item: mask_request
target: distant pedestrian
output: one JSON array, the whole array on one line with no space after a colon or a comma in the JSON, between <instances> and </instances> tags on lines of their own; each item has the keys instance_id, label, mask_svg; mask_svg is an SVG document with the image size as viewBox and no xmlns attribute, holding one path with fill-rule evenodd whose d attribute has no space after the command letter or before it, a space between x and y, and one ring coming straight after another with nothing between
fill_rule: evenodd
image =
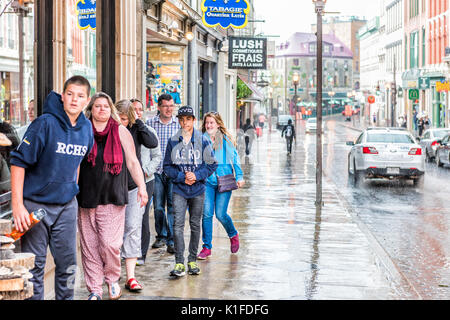
<instances>
[{"instance_id":1,"label":"distant pedestrian","mask_svg":"<svg viewBox=\"0 0 450 320\"><path fill-rule=\"evenodd\" d=\"M61 95L52 91L45 100L43 115L33 121L28 128L20 145L11 154L11 166L12 208L15 226L21 232L28 229L30 225L29 213L42 208L48 213L42 221L26 233L21 239L21 251L35 254L35 267L31 270L34 295L31 300L44 300L44 276L48 246L55 262L55 300L73 300L74 292L70 279L74 277L76 262L77 201L75 197L79 190L77 183L77 174L81 163L93 146L93 131L91 125L82 112L90 100L90 84L84 77L74 76L66 81Z\"/></svg>"},{"instance_id":2,"label":"distant pedestrian","mask_svg":"<svg viewBox=\"0 0 450 320\"><path fill-rule=\"evenodd\" d=\"M156 237L155 241L152 246L154 248L160 248L166 245L168 254L175 254L173 234L173 223L174 219L173 212L173 200L172 193L173 185L171 179L167 176L163 170L163 160L162 160L155 173L154 206L155 225ZM179 131L180 127L177 117L173 116L174 107L175 107L173 98L168 94L163 94L158 99L158 110L160 113L146 123L156 130L160 144L161 152L164 158L166 149L169 139Z\"/></svg>"},{"instance_id":3,"label":"distant pedestrian","mask_svg":"<svg viewBox=\"0 0 450 320\"><path fill-rule=\"evenodd\" d=\"M32 99L29 101L27 113L28 117L28 122L32 122L36 118L35 116L34 99Z\"/></svg>"},{"instance_id":4,"label":"distant pedestrian","mask_svg":"<svg viewBox=\"0 0 450 320\"><path fill-rule=\"evenodd\" d=\"M418 132L419 137L421 137L423 132L424 132L425 126L425 120L423 116L421 118L420 116L417 122Z\"/></svg>"},{"instance_id":5,"label":"distant pedestrian","mask_svg":"<svg viewBox=\"0 0 450 320\"><path fill-rule=\"evenodd\" d=\"M146 206L142 221L141 248L142 253L136 264L139 265L144 265L149 247L150 243L150 236L149 213L153 198L155 178L154 173L162 161L162 155L160 145L151 149L141 146L141 158L146 184L146 188L149 200ZM132 99L132 104L137 116L141 120L143 120L143 103L136 99ZM155 129L147 125L147 128L157 137L157 133Z\"/></svg>"},{"instance_id":6,"label":"distant pedestrian","mask_svg":"<svg viewBox=\"0 0 450 320\"><path fill-rule=\"evenodd\" d=\"M258 119L259 121L259 127L264 128L264 123L265 125L266 118L264 114L260 114Z\"/></svg>"},{"instance_id":7,"label":"distant pedestrian","mask_svg":"<svg viewBox=\"0 0 450 320\"><path fill-rule=\"evenodd\" d=\"M203 244L202 249L197 259L204 260L211 255L213 228L213 217L215 212L216 217L225 229L230 240L231 245L230 249L232 253L236 253L239 249L239 235L233 223L232 219L227 212L230 199L232 194L232 190L221 192L218 188L218 181L217 177L223 177L232 174L237 182L237 187L242 188L245 183L238 153L236 149L236 145L232 136L226 128L220 114L211 111L204 116L202 131L207 139L213 144L214 155L218 162L218 166L214 173L206 179L206 187L204 209L202 223L202 236Z\"/></svg>"},{"instance_id":8,"label":"distant pedestrian","mask_svg":"<svg viewBox=\"0 0 450 320\"><path fill-rule=\"evenodd\" d=\"M169 275L179 277L184 276L186 272L184 252L185 250L184 233L186 214L186 210L189 210L190 237L189 244L188 267L188 273L192 275L198 275L200 270L196 261L200 236L201 220L203 215L203 211L205 196L205 184L206 180L217 168L217 162L214 156L211 144L205 136L200 132L194 129L195 115L192 107L188 106L184 106L179 109L178 115L180 124L182 129L174 136L169 140L166 151L164 161L164 171L173 181L174 234L175 254L175 267Z\"/></svg>"},{"instance_id":9,"label":"distant pedestrian","mask_svg":"<svg viewBox=\"0 0 450 320\"><path fill-rule=\"evenodd\" d=\"M123 239L123 244L121 252L121 256L125 259L127 279L125 288L132 292L136 292L143 289L142 285L135 279L135 269L137 260L142 254L141 246L142 226L143 216L145 212L145 207L140 207L138 201L138 187L132 178L130 172L128 172L128 202L125 215L125 229ZM127 128L133 137L136 156L142 167L141 152L141 146L148 148L154 148L158 146L158 140L156 136L148 130L146 125L139 119L137 119L135 111L130 100L122 100L116 103L116 108L118 112L122 125Z\"/></svg>"},{"instance_id":10,"label":"distant pedestrian","mask_svg":"<svg viewBox=\"0 0 450 320\"><path fill-rule=\"evenodd\" d=\"M416 109L414 109L413 117L413 121L414 131L417 131L418 129L417 122L418 124L418 113Z\"/></svg>"},{"instance_id":11,"label":"distant pedestrian","mask_svg":"<svg viewBox=\"0 0 450 320\"><path fill-rule=\"evenodd\" d=\"M423 127L424 131L425 131L429 129L431 124L430 119L429 121L428 115L425 115L423 124L424 128Z\"/></svg>"},{"instance_id":12,"label":"distant pedestrian","mask_svg":"<svg viewBox=\"0 0 450 320\"><path fill-rule=\"evenodd\" d=\"M247 118L246 123L243 127L245 143L245 152L247 156L250 155L253 142L254 141L256 136L256 132L255 127L251 124L251 120Z\"/></svg>"},{"instance_id":13,"label":"distant pedestrian","mask_svg":"<svg viewBox=\"0 0 450 320\"><path fill-rule=\"evenodd\" d=\"M148 200L143 173L136 152L133 137L127 128L121 125L116 109L110 97L106 94L101 92L94 95L85 111L86 117L91 120L94 133L94 145L88 157L83 160L81 164L79 181L80 191L78 195L79 210L78 223L80 234L82 261L87 289L90 293L88 300L101 300L103 291L102 286L104 280L108 286L110 299L115 300L119 299L122 293L118 283L121 272L120 252L123 242L126 206L130 202L136 199L129 199L128 186L128 170L139 191L135 195L140 207L144 207Z\"/></svg>"},{"instance_id":14,"label":"distant pedestrian","mask_svg":"<svg viewBox=\"0 0 450 320\"><path fill-rule=\"evenodd\" d=\"M292 121L290 118L287 125L285 125L282 131L281 136L282 137L284 136L286 140L287 147L287 151L289 155L292 153L292 144L294 139L296 139L296 134L294 124L293 126Z\"/></svg>"}]
</instances>

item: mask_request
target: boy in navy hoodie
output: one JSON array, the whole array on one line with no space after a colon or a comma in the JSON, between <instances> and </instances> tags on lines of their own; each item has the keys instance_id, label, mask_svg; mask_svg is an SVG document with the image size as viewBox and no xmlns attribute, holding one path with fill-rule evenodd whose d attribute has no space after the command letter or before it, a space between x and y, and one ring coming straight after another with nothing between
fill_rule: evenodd
<instances>
[{"instance_id":1,"label":"boy in navy hoodie","mask_svg":"<svg viewBox=\"0 0 450 320\"><path fill-rule=\"evenodd\" d=\"M90 84L84 77L75 76L66 81L62 96L52 91L48 96L44 104L43 115L33 121L27 130L21 143L11 155L11 172L12 206L15 226L20 231L27 231L30 223L28 214L42 207L48 213L42 221L27 232L21 239L21 251L35 254L35 267L31 270L34 293L33 300L44 300L43 280L48 245L55 262L55 299L60 300L72 300L74 293L73 283L76 269L76 225L78 206L75 195L79 192L77 183L79 166L84 157L88 155L93 144L93 132L91 122L81 113L90 100Z\"/></svg>"},{"instance_id":2,"label":"boy in navy hoodie","mask_svg":"<svg viewBox=\"0 0 450 320\"><path fill-rule=\"evenodd\" d=\"M198 131L194 129L195 115L192 107L185 106L179 109L178 116L181 130L170 139L167 146L163 166L164 172L171 178L173 183L174 235L174 243L176 264L174 270L169 274L172 276L180 277L185 275L186 271L184 263L184 254L185 248L184 237L185 217L188 207L190 217L189 221L191 233L190 237L188 263L188 272L192 275L197 275L201 272L196 262L200 235L201 219L203 215L203 210L205 194L205 180L216 170L218 165L210 142Z\"/></svg>"}]
</instances>

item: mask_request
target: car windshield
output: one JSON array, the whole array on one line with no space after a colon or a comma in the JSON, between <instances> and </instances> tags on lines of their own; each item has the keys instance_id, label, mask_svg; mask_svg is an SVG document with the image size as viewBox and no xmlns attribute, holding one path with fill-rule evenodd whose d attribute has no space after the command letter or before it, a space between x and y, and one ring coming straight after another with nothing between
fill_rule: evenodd
<instances>
[{"instance_id":1,"label":"car windshield","mask_svg":"<svg viewBox=\"0 0 450 320\"><path fill-rule=\"evenodd\" d=\"M290 117L292 116L286 115L281 115L279 119L281 121L287 121L292 118Z\"/></svg>"},{"instance_id":2,"label":"car windshield","mask_svg":"<svg viewBox=\"0 0 450 320\"><path fill-rule=\"evenodd\" d=\"M316 123L316 119L314 118L310 118L309 120L308 118L308 123Z\"/></svg>"},{"instance_id":3,"label":"car windshield","mask_svg":"<svg viewBox=\"0 0 450 320\"><path fill-rule=\"evenodd\" d=\"M373 133L367 135L367 142L378 143L404 143L413 144L415 143L411 136L410 136L406 134L393 134Z\"/></svg>"},{"instance_id":4,"label":"car windshield","mask_svg":"<svg viewBox=\"0 0 450 320\"><path fill-rule=\"evenodd\" d=\"M437 131L433 131L433 133L434 137L441 138L442 138L449 133L450 133L450 130L435 130Z\"/></svg>"}]
</instances>

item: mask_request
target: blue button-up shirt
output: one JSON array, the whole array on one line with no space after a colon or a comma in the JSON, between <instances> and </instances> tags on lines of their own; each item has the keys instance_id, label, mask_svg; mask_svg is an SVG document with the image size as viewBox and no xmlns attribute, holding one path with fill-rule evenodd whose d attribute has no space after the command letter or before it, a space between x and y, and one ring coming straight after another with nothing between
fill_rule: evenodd
<instances>
[{"instance_id":1,"label":"blue button-up shirt","mask_svg":"<svg viewBox=\"0 0 450 320\"><path fill-rule=\"evenodd\" d=\"M162 123L159 114L149 120L145 123L155 129L157 133L159 139L162 156L162 159L155 172L162 175L163 169L163 160L166 152L167 144L170 138L177 133L180 128L181 128L177 118L173 116L170 122L167 124Z\"/></svg>"}]
</instances>

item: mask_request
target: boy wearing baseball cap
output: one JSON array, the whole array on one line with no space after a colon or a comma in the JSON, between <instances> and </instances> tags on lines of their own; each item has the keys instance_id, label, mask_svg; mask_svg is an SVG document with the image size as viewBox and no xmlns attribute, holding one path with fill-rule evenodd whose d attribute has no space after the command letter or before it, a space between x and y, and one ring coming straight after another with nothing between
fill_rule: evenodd
<instances>
[{"instance_id":1,"label":"boy wearing baseball cap","mask_svg":"<svg viewBox=\"0 0 450 320\"><path fill-rule=\"evenodd\" d=\"M186 273L186 269L184 263L184 253L185 249L184 236L185 219L186 211L189 207L191 237L190 235L188 262L188 273L192 275L198 275L200 270L196 262L201 228L201 219L203 215L203 209L205 194L205 181L216 169L218 165L210 142L204 138L200 131L193 128L196 120L192 106L184 106L179 109L178 113L178 117L181 128L168 142L163 165L164 172L171 178L173 183L174 235L175 256L176 262L175 268L171 271L170 275L176 277L183 277Z\"/></svg>"}]
</instances>

